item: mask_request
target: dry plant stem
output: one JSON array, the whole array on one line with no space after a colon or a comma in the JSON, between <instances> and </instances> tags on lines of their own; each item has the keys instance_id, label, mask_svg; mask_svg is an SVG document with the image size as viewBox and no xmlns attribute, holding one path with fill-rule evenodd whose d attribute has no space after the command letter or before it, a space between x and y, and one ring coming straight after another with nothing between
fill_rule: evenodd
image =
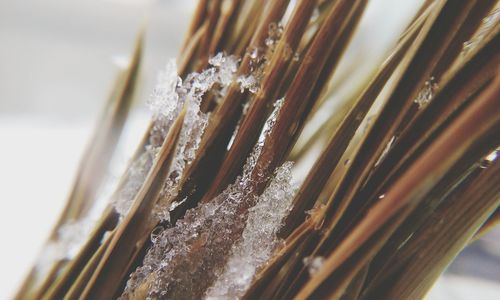
<instances>
[{"instance_id":1,"label":"dry plant stem","mask_svg":"<svg viewBox=\"0 0 500 300\"><path fill-rule=\"evenodd\" d=\"M414 253L401 270L392 278L391 282L385 290L377 289L374 295L381 295L386 299L416 299L424 297L434 282L458 253L467 245L474 234L481 225L496 208L500 203L500 182L499 178L500 164L496 161L494 165L482 171L478 177L452 197L451 202L439 208L434 215L405 247L410 249L417 248L418 252Z\"/></svg>"},{"instance_id":2,"label":"dry plant stem","mask_svg":"<svg viewBox=\"0 0 500 300\"><path fill-rule=\"evenodd\" d=\"M150 213L155 205L172 160L175 149L184 117L185 110L183 110L171 128L157 156L154 164L147 176L145 181L135 198L133 206L125 218L116 229L109 246L103 256L99 264L80 298L89 299L109 299L113 297L117 291L116 290L126 274L128 264L132 257L137 254L137 248L141 248L151 229ZM106 285L106 289L100 288Z\"/></svg>"},{"instance_id":3,"label":"dry plant stem","mask_svg":"<svg viewBox=\"0 0 500 300\"><path fill-rule=\"evenodd\" d=\"M454 36L430 73L436 82L441 82L441 78L462 53L464 41L469 40L481 23L485 15L487 15L496 2L496 0L489 0L485 1L478 1L467 13L451 34ZM405 116L403 117L404 123L395 131L402 132L407 128L408 128L414 119L426 109L420 109L418 105L412 105L406 112Z\"/></svg>"},{"instance_id":4,"label":"dry plant stem","mask_svg":"<svg viewBox=\"0 0 500 300\"><path fill-rule=\"evenodd\" d=\"M499 130L500 122L500 108L497 104L497 100L500 95L500 91L496 88L498 84L498 79L496 85L489 89L465 110L436 140L408 169L394 184L388 191L383 198L370 209L364 219L357 224L326 260L323 267L306 285L297 296L300 299L311 295L318 286L343 262L377 231L381 227L400 211L408 211L410 207L415 207L437 182L445 175L449 168L484 136ZM478 124L477 120L484 121Z\"/></svg>"},{"instance_id":5,"label":"dry plant stem","mask_svg":"<svg viewBox=\"0 0 500 300\"><path fill-rule=\"evenodd\" d=\"M436 48L442 48L435 43L434 39L441 34L440 30L444 30L454 23L450 15L456 12L459 8L442 0L426 21L413 46L409 50L402 62L396 78L397 84L392 89L382 111L370 131L359 151L357 156L345 177L343 178L337 191L329 200L329 209L326 214L331 216L328 228L328 232L334 228L344 214L359 188L370 172L391 138L398 133L393 131L399 126L395 125L402 121L400 111L406 111L405 107L412 105L420 84L415 83L424 81L428 77L429 67L438 55ZM432 30L437 28L437 32ZM326 240L321 243L325 244Z\"/></svg>"},{"instance_id":6,"label":"dry plant stem","mask_svg":"<svg viewBox=\"0 0 500 300\"><path fill-rule=\"evenodd\" d=\"M420 246L412 241L422 239L422 227L425 227L437 220L443 219L438 216L438 211L444 207L450 207L458 205L463 206L453 199L462 193L465 188L476 182L477 176L483 172L476 159L476 151L471 155L467 154L453 168L449 170L447 176L425 197L424 201L415 208L399 227L374 258L371 263L371 269L369 283L365 287L363 293L366 295L377 294L381 293L382 286L387 284L391 285L394 276L396 276L415 255L425 255L420 250ZM465 165L472 165L467 171L455 170L461 168ZM470 216L463 216L464 219L471 220ZM472 162L467 161L472 157ZM452 181L455 181L451 184L446 184ZM452 238L447 242L453 242ZM437 226L434 230L438 230Z\"/></svg>"},{"instance_id":7,"label":"dry plant stem","mask_svg":"<svg viewBox=\"0 0 500 300\"><path fill-rule=\"evenodd\" d=\"M241 169L246 158L250 152L258 137L266 119L266 113L272 102L275 99L277 90L281 83L283 73L291 59L291 54L298 44L312 12L314 7L314 1L308 0L302 0L296 7L289 23L288 23L268 65L265 69L265 76L262 81L261 87L252 101L249 109L241 124L232 146L226 155L222 164L209 189L204 196L203 201L207 201L211 199L221 192L227 185L233 181Z\"/></svg>"},{"instance_id":8,"label":"dry plant stem","mask_svg":"<svg viewBox=\"0 0 500 300\"><path fill-rule=\"evenodd\" d=\"M265 176L279 164L291 147L309 111L317 97L309 97L314 90L312 86L307 86L310 80L314 81L324 74L319 66L324 66L326 61L332 72L335 68L336 63L330 60L332 55L337 56L346 45L346 39L342 39L344 30L348 30L351 18L357 20L367 2L361 1L353 3L338 1L319 30L309 50L305 55L304 59L307 63L301 64L296 77L285 97L286 101L280 111L275 125L264 145L255 169L252 175L257 183L256 190L260 191L266 182L258 181L259 176ZM278 281L278 286L271 288L267 288L261 296L265 298L272 297L280 297L287 288L286 281ZM283 270L283 274L288 276L291 268L301 262L296 256L290 267ZM330 47L324 49L324 40L332 41ZM348 17L344 19L338 17L347 15ZM315 244L309 239L309 245ZM311 247L304 244L300 247ZM307 102L302 99L309 99Z\"/></svg>"},{"instance_id":9,"label":"dry plant stem","mask_svg":"<svg viewBox=\"0 0 500 300\"><path fill-rule=\"evenodd\" d=\"M347 71L344 78L337 76L334 84L331 84L331 79L336 69L337 64L350 41L356 29L364 10L365 4L357 6L351 16L346 16L347 23L343 25L341 34L335 42L335 45L326 62L322 67L322 70L309 97L314 100L310 107L307 108L307 113L303 115L305 121L301 121L302 125L297 132L301 132L307 120L309 120L314 114L315 109L319 106L321 101L327 99L328 94L332 93L336 82L348 78ZM326 123L335 128L337 123L334 116ZM292 143L293 144L292 151L299 137L297 134ZM309 43L307 46L307 52L310 47ZM329 136L332 131L329 131L328 137ZM288 90L289 86L286 87Z\"/></svg>"},{"instance_id":10,"label":"dry plant stem","mask_svg":"<svg viewBox=\"0 0 500 300\"><path fill-rule=\"evenodd\" d=\"M297 194L294 200L293 208L286 220L281 232L283 236L287 236L294 228L304 220L304 212L312 208L316 200L347 147L366 114L392 73L399 63L412 41L415 35L409 35L407 39L401 43L384 64L381 69L363 93L335 131L322 154L309 173Z\"/></svg>"},{"instance_id":11,"label":"dry plant stem","mask_svg":"<svg viewBox=\"0 0 500 300\"><path fill-rule=\"evenodd\" d=\"M71 284L70 288L66 291L59 292L58 294L49 295L48 299L62 299L64 295L64 299L78 299L89 280L90 280L93 273L97 267L111 241L114 234L114 230L95 252L93 256L89 260L85 266Z\"/></svg>"},{"instance_id":12,"label":"dry plant stem","mask_svg":"<svg viewBox=\"0 0 500 300\"><path fill-rule=\"evenodd\" d=\"M106 247L106 245L101 245L101 240L103 239L104 233L113 229L118 222L118 216L110 206L103 214L104 217L100 220L86 242L82 247L77 256L70 261L64 268L61 275L58 276L51 284L51 286L44 289L42 294L34 298L51 299L61 299L79 276L90 260L94 257L95 253Z\"/></svg>"},{"instance_id":13,"label":"dry plant stem","mask_svg":"<svg viewBox=\"0 0 500 300\"><path fill-rule=\"evenodd\" d=\"M203 36L207 33L208 23L205 22L201 27L197 30L189 41L182 53L182 54L178 60L178 69L180 77L185 77L190 69L192 64L196 57L197 52L197 48L199 45Z\"/></svg>"},{"instance_id":14,"label":"dry plant stem","mask_svg":"<svg viewBox=\"0 0 500 300\"><path fill-rule=\"evenodd\" d=\"M195 159L191 164L183 175L180 186L180 190L175 202L180 201L189 195L184 205L178 207L171 215L171 220L174 221L184 214L186 208L195 206L210 184L213 173L219 166L238 120L242 112L243 104L248 96L248 92L241 93L239 84L233 82L230 86L228 91L221 104L212 115L201 141L200 146ZM285 11L288 1L280 1L269 2L266 13L253 37L249 47L250 49L264 47L264 41L267 36L269 24L278 21ZM250 73L250 55L246 54L243 59L238 71L238 76Z\"/></svg>"},{"instance_id":15,"label":"dry plant stem","mask_svg":"<svg viewBox=\"0 0 500 300\"><path fill-rule=\"evenodd\" d=\"M269 137L266 141L261 155L257 163L257 167L253 175L256 179L261 174L266 174L282 160L293 144L309 111L317 97L309 97L318 87L308 85L310 81L314 81L321 76L324 79L330 77L321 70L320 66L329 65L331 73L335 69L336 61L330 57L334 56L338 60L338 55L346 45L347 39L342 38L345 30L352 30L353 26L349 26L352 19L357 20L366 5L365 1L351 2L338 1L321 27L304 59L305 63L301 64L296 77L285 97L286 100L278 116L277 121ZM276 291L272 284L267 289L268 294L264 293L263 297L271 297L272 292L274 297L279 297L276 293L282 294L290 286L284 281L278 282L280 288ZM302 261L295 259L287 269L287 273ZM331 42L330 47L325 49L324 44L326 40ZM348 16L342 19L338 16ZM311 246L303 245L306 249ZM263 188L258 186L257 190Z\"/></svg>"},{"instance_id":16,"label":"dry plant stem","mask_svg":"<svg viewBox=\"0 0 500 300\"><path fill-rule=\"evenodd\" d=\"M88 268L86 264L90 263L89 259L94 261L94 256L107 247L108 243L103 244L95 243L102 239L105 232L114 230L119 217L113 206L109 205L104 211L102 216L95 226L95 227L75 258L71 260L68 264L64 266L62 273L52 280L47 281L47 283L43 288L39 288L40 297L53 297L57 299L60 295L64 294L68 286L66 285L75 280L75 276L82 277L82 267L88 272L93 272L94 268ZM111 199L116 198L118 193L122 190L127 181L129 176L130 166L132 162L137 160L148 141L148 135L145 135L139 144L138 148L130 160L123 175L120 180ZM149 127L146 132L150 132L151 128ZM71 284L76 285L78 281Z\"/></svg>"},{"instance_id":17,"label":"dry plant stem","mask_svg":"<svg viewBox=\"0 0 500 300\"><path fill-rule=\"evenodd\" d=\"M109 168L109 163L120 137L132 103L138 75L142 50L143 37L144 33L141 31L138 36L129 67L123 71L106 109L99 122L97 128L86 152L75 181L76 183L72 191L68 202L69 206L63 211L63 219L77 219L86 214L96 199L96 193L106 175ZM54 237L55 232L51 235Z\"/></svg>"},{"instance_id":18,"label":"dry plant stem","mask_svg":"<svg viewBox=\"0 0 500 300\"><path fill-rule=\"evenodd\" d=\"M129 111L130 106L133 100L135 88L136 88L142 50L143 32L139 33L129 66L119 74L100 120L84 154L78 169L74 185L61 215L50 235L49 240L56 240L58 229L69 220L77 220L85 214L95 201L97 191L109 167L110 158L116 147ZM41 294L45 292L45 288L34 290L39 283L36 278L36 271L33 267L15 298L20 299L27 297L29 293ZM47 273L45 283L41 283L41 287L50 285L50 280L55 276ZM54 267L50 273L54 273L60 268Z\"/></svg>"},{"instance_id":19,"label":"dry plant stem","mask_svg":"<svg viewBox=\"0 0 500 300\"><path fill-rule=\"evenodd\" d=\"M305 55L295 78L287 92L284 104L280 111L275 125L269 137L266 141L258 161L254 176L258 177L259 172L265 174L272 171L287 155L301 130L309 112L317 99L324 85L334 70L349 40L344 34L352 30L354 26L349 27L350 21L358 19L366 4L366 1L338 1L326 18L313 41L310 48ZM309 83L318 81L314 87Z\"/></svg>"},{"instance_id":20,"label":"dry plant stem","mask_svg":"<svg viewBox=\"0 0 500 300\"><path fill-rule=\"evenodd\" d=\"M367 264L358 272L349 285L340 299L343 300L356 300L360 298L360 295L365 281L367 276L368 270L368 264Z\"/></svg>"},{"instance_id":21,"label":"dry plant stem","mask_svg":"<svg viewBox=\"0 0 500 300\"><path fill-rule=\"evenodd\" d=\"M199 29L202 25L204 21L207 9L207 3L210 1L206 0L199 0L192 19L191 22L190 26L186 34L186 36L182 47L181 48L181 53L184 53L196 32L200 30Z\"/></svg>"},{"instance_id":22,"label":"dry plant stem","mask_svg":"<svg viewBox=\"0 0 500 300\"><path fill-rule=\"evenodd\" d=\"M384 160L378 168L374 171L366 185L360 193L360 198L371 199L377 197L388 183L398 177L398 172L408 161L420 149L424 149L427 141L447 121L449 117L458 112L460 108L467 104L468 97L483 86L489 81L497 71L500 61L500 55L498 55L500 48L499 43L500 35L497 34L485 42L480 49L465 62L460 69L455 72L452 77L444 81L441 89L423 113L412 122L411 128L402 134L400 140L394 147L391 152L391 159Z\"/></svg>"},{"instance_id":23,"label":"dry plant stem","mask_svg":"<svg viewBox=\"0 0 500 300\"><path fill-rule=\"evenodd\" d=\"M202 38L198 50L198 56L199 58L195 68L196 71L200 72L207 67L209 57L212 57L214 53L209 52L211 43L214 33L220 14L222 0L212 0L208 2L208 24L207 28L206 33Z\"/></svg>"},{"instance_id":24,"label":"dry plant stem","mask_svg":"<svg viewBox=\"0 0 500 300\"><path fill-rule=\"evenodd\" d=\"M223 50L224 39L225 40L229 34L229 32L233 27L235 22L238 15L238 11L241 7L242 1L244 0L235 0L225 1L223 0L221 7L221 15L214 31L213 37L210 43L209 53L212 55Z\"/></svg>"},{"instance_id":25,"label":"dry plant stem","mask_svg":"<svg viewBox=\"0 0 500 300\"><path fill-rule=\"evenodd\" d=\"M255 0L253 1L246 1L247 5L242 7L242 9L246 9L238 17L234 27L235 27L230 36L227 43L226 42L223 48L228 52L241 57L244 53L248 44L262 20L254 16L259 15L262 8L268 5L273 5L273 1ZM290 0L286 0L287 4ZM283 0L278 1L283 2Z\"/></svg>"}]
</instances>

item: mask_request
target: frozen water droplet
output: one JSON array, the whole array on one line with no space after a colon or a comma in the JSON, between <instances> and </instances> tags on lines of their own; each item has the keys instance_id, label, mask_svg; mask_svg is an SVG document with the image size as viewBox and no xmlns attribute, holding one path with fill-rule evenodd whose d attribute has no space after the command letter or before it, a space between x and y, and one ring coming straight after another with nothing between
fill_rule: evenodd
<instances>
[{"instance_id":1,"label":"frozen water droplet","mask_svg":"<svg viewBox=\"0 0 500 300\"><path fill-rule=\"evenodd\" d=\"M307 267L308 271L311 276L317 273L322 267L326 258L320 256L314 257L312 257L308 256L310 257L305 257L303 260L304 265Z\"/></svg>"},{"instance_id":2,"label":"frozen water droplet","mask_svg":"<svg viewBox=\"0 0 500 300\"><path fill-rule=\"evenodd\" d=\"M273 44L274 46L275 41L274 40L270 38L266 38L265 40L265 44L266 46L271 47Z\"/></svg>"},{"instance_id":3,"label":"frozen water droplet","mask_svg":"<svg viewBox=\"0 0 500 300\"><path fill-rule=\"evenodd\" d=\"M255 60L256 59L258 58L259 54L259 52L258 54L259 50L258 48L254 48L251 52L250 55L251 59Z\"/></svg>"}]
</instances>

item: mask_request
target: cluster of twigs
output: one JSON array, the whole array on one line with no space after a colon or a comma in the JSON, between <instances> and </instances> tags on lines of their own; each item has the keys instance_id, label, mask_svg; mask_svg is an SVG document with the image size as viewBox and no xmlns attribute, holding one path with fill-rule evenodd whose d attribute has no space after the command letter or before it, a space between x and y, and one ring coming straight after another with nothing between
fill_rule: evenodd
<instances>
[{"instance_id":1,"label":"cluster of twigs","mask_svg":"<svg viewBox=\"0 0 500 300\"><path fill-rule=\"evenodd\" d=\"M299 160L308 153L311 142L323 136L329 137L326 145L303 181L293 200L293 206L278 235L285 241L267 264L259 270L243 298L254 299L421 299L453 258L472 240L481 235L499 221L500 173L496 158L500 129L499 22L484 19L498 13L498 4L492 0L462 1L427 0L401 36L389 57L346 107L308 136L300 135L305 125L334 92L330 81L365 9L368 0L299 0L290 11L289 1L200 0L178 61L178 72L181 77L207 67L209 58L220 52L242 57L236 76L244 76L253 72L253 51L265 54L256 94L242 88L234 81L224 94L210 93L204 96L201 108L210 117L194 159L183 173L175 195L168 203L181 203L171 210L168 226L173 226L190 209L210 201L236 180L259 137L276 99L285 97L275 123L264 142L251 176L252 193L262 194L277 167L288 158ZM120 296L131 273L141 262L150 244L151 233L160 222L151 216L171 164L184 117L182 112L170 129L128 213L121 218L110 204L75 257L52 262L49 269L42 272L34 268L17 295L18 299L109 299ZM121 75L83 161L67 206L50 239L57 240L57 229L68 221L82 219L93 206L125 123L137 80L141 49L140 38L131 63ZM321 261L315 273L310 273L303 259ZM132 161L138 158L150 142L148 131ZM269 41L270 28L280 31L278 39ZM130 175L129 168L117 186L118 192ZM134 298L145 298L148 291L137 291ZM202 246L191 251L204 251ZM276 28L284 20L283 29Z\"/></svg>"}]
</instances>

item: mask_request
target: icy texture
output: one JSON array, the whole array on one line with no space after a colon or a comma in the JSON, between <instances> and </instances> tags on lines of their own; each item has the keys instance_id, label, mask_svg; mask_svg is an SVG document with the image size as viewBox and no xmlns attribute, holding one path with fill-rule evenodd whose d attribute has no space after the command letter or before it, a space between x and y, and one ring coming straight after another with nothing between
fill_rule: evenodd
<instances>
[{"instance_id":1,"label":"icy texture","mask_svg":"<svg viewBox=\"0 0 500 300\"><path fill-rule=\"evenodd\" d=\"M248 158L241 177L215 198L209 202L187 211L183 219L177 221L175 227L165 229L157 228L152 235L152 245L145 257L142 265L131 275L121 299L130 299L134 297L198 299L202 297L209 286L213 284L226 265L226 261L234 245L242 236L248 216L248 209L256 204L262 198L272 194L273 200L289 196L291 192L282 188L289 188L283 181L289 177L288 171L281 171L261 197L256 196L253 189L255 183L249 178L254 170L258 157L261 152L264 138L268 135L283 101L278 101L275 110L267 122L261 138ZM288 205L286 200L282 210L287 210ZM280 223L282 216L278 215L276 223ZM279 170L289 170L288 164ZM250 226L256 227L254 219ZM276 203L269 203L266 205L279 205ZM274 232L269 227L267 232Z\"/></svg>"},{"instance_id":2,"label":"icy texture","mask_svg":"<svg viewBox=\"0 0 500 300\"><path fill-rule=\"evenodd\" d=\"M177 89L178 99L178 103L186 103L186 113L182 129L180 135L173 163L163 189L163 193L155 210L156 216L161 220L169 220L169 213L170 199L176 196L176 188L187 165L189 165L194 159L204 131L208 121L208 116L200 111L200 107L203 95L210 90L217 84L223 87L227 87L233 82L238 66L238 60L232 56L226 56L220 53L209 59L209 63L213 66L200 73L193 73L189 74L181 87Z\"/></svg>"},{"instance_id":3,"label":"icy texture","mask_svg":"<svg viewBox=\"0 0 500 300\"><path fill-rule=\"evenodd\" d=\"M70 221L61 226L58 230L57 236L55 240L49 242L45 247L41 256L40 263L36 266L42 273L54 262L64 260L69 260L75 257L81 247L86 241L94 223L86 218L75 221Z\"/></svg>"},{"instance_id":4,"label":"icy texture","mask_svg":"<svg viewBox=\"0 0 500 300\"><path fill-rule=\"evenodd\" d=\"M122 187L117 193L113 200L113 204L116 211L123 217L130 209L133 203L134 198L141 187L151 166L155 156L155 150L150 146L133 162L129 168L129 173L125 183Z\"/></svg>"},{"instance_id":5,"label":"icy texture","mask_svg":"<svg viewBox=\"0 0 500 300\"><path fill-rule=\"evenodd\" d=\"M326 258L320 256L314 257L312 257L308 256L310 257L305 257L303 260L304 265L307 267L308 271L311 276L317 273L322 267Z\"/></svg>"},{"instance_id":6,"label":"icy texture","mask_svg":"<svg viewBox=\"0 0 500 300\"><path fill-rule=\"evenodd\" d=\"M282 221L291 209L292 200L295 193L296 189L291 183L291 172L292 162L287 162L278 169L274 178L261 196L259 197L255 206L249 210L249 215L240 241L233 247L231 256L222 274L218 276L216 283L208 290L206 298L211 299L233 299L241 297L249 286L257 271L271 258L274 251L280 243L277 233L282 224Z\"/></svg>"},{"instance_id":7,"label":"icy texture","mask_svg":"<svg viewBox=\"0 0 500 300\"><path fill-rule=\"evenodd\" d=\"M155 216L160 220L168 220L169 214L168 208L170 199L176 195L176 187L184 170L194 159L209 117L199 109L204 95L216 85L222 90L233 82L238 65L238 60L234 57L220 53L209 59L210 67L200 73L190 73L183 82L178 75L175 60L170 60L163 71L159 74L157 84L148 102L153 114L154 123L150 133L149 144L142 155L132 163L127 181L114 200L114 207L123 217L130 209L136 195L143 183L170 128L182 109L186 107L186 113L180 135L172 165L163 188L161 196L155 211Z\"/></svg>"},{"instance_id":8,"label":"icy texture","mask_svg":"<svg viewBox=\"0 0 500 300\"><path fill-rule=\"evenodd\" d=\"M147 103L152 111L157 115L170 116L178 106L179 95L177 93L177 88L181 86L182 82L180 77L178 76L176 63L174 59L170 59L167 63L165 70L159 72L157 85L154 89L152 94Z\"/></svg>"},{"instance_id":9,"label":"icy texture","mask_svg":"<svg viewBox=\"0 0 500 300\"><path fill-rule=\"evenodd\" d=\"M429 104L433 98L436 90L438 87L437 83L434 77L431 77L430 79L425 82L424 86L414 100L415 103L417 104L419 109L421 109Z\"/></svg>"},{"instance_id":10,"label":"icy texture","mask_svg":"<svg viewBox=\"0 0 500 300\"><path fill-rule=\"evenodd\" d=\"M254 94L258 91L259 85L259 83L257 79L252 75L245 76L243 75L238 77L237 81L240 85L241 93L242 91L243 94L244 90L248 90L252 93Z\"/></svg>"}]
</instances>

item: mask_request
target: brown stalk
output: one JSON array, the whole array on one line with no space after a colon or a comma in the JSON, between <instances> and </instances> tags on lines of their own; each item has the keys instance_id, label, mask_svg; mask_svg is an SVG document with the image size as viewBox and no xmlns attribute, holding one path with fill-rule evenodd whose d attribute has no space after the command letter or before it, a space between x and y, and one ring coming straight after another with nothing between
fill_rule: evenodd
<instances>
[{"instance_id":1,"label":"brown stalk","mask_svg":"<svg viewBox=\"0 0 500 300\"><path fill-rule=\"evenodd\" d=\"M244 118L241 124L232 146L226 155L223 162L208 191L206 192L202 201L207 201L215 196L219 193L230 183L234 180L240 171L247 156L250 152L257 139L264 124L267 112L270 105L277 95L276 93L281 83L282 74L291 59L293 51L297 46L308 22L314 7L314 1L308 0L303 0L298 3L289 22L285 28L282 38L280 39L269 64L265 69L265 75L260 88L252 102L247 114Z\"/></svg>"},{"instance_id":2,"label":"brown stalk","mask_svg":"<svg viewBox=\"0 0 500 300\"><path fill-rule=\"evenodd\" d=\"M391 276L391 283L371 292L387 299L420 298L424 296L437 278L454 258L469 242L476 231L500 203L500 182L498 178L499 164L495 163L485 170L464 187L460 189L443 205L435 213L407 244L404 249L411 249L413 254L397 273L397 276ZM374 295L366 296L369 300ZM418 248L418 253L412 250Z\"/></svg>"},{"instance_id":3,"label":"brown stalk","mask_svg":"<svg viewBox=\"0 0 500 300\"><path fill-rule=\"evenodd\" d=\"M63 224L71 220L77 220L86 214L88 210L96 200L96 195L101 183L108 172L110 159L117 145L134 96L140 64L143 39L143 34L141 30L136 41L130 63L127 68L120 72L92 138L89 143L79 166L72 190L67 200L66 205L50 235L49 241L57 240L58 230ZM35 267L31 270L15 298L20 299L27 297L29 293L42 294L50 283L61 265L57 263L58 267L53 267L45 279L45 283L37 283ZM33 290L37 284L41 284L37 291Z\"/></svg>"},{"instance_id":4,"label":"brown stalk","mask_svg":"<svg viewBox=\"0 0 500 300\"><path fill-rule=\"evenodd\" d=\"M360 198L371 199L378 196L383 188L392 180L398 177L398 173L417 152L425 148L433 134L453 115L460 112L459 108L463 107L468 104L469 96L484 87L484 86L497 71L500 61L498 42L500 36L497 34L485 42L482 47L463 64L461 69L457 70L453 77L444 82L441 89L423 113L412 123L412 127L402 134L401 138L391 151L391 158L382 162L380 166L376 169L364 188L360 193Z\"/></svg>"},{"instance_id":5,"label":"brown stalk","mask_svg":"<svg viewBox=\"0 0 500 300\"><path fill-rule=\"evenodd\" d=\"M297 194L293 203L293 209L287 217L281 233L286 236L299 224L304 220L304 212L312 208L316 200L334 169L337 165L348 145L362 121L386 82L402 58L405 52L409 47L414 35L409 35L407 39L402 42L384 64L378 73L375 77L337 128L329 142L326 148L309 173Z\"/></svg>"},{"instance_id":6,"label":"brown stalk","mask_svg":"<svg viewBox=\"0 0 500 300\"><path fill-rule=\"evenodd\" d=\"M232 83L220 106L216 110L210 118L210 122L206 129L195 159L191 164L183 175L180 185L179 195L174 202L181 201L185 196L190 196L186 202L186 206L178 206L171 215L171 219L175 221L179 216L183 215L186 208L194 206L199 200L210 184L213 170L217 170L225 153L227 145L232 135L242 111L245 99L249 96L247 92L241 93L238 83ZM280 19L286 8L288 1L281 1L276 1L270 2L266 10L267 14L263 17L258 29L253 37L249 47L251 49L257 49L264 46L264 41L267 36L269 24L275 22ZM250 71L250 66L251 56L245 55L237 73L238 75L247 75Z\"/></svg>"},{"instance_id":7,"label":"brown stalk","mask_svg":"<svg viewBox=\"0 0 500 300\"><path fill-rule=\"evenodd\" d=\"M136 196L132 207L130 211L116 229L109 246L106 250L95 271L84 290L80 298L87 299L108 299L114 296L116 290L126 274L128 263L133 256L137 254L137 248L141 248L142 246L155 224L151 224L150 215L153 208L157 200L164 181L169 169L182 125L184 117L185 110L183 110L171 128L158 154L154 164L146 178L146 180ZM106 289L100 288L104 285Z\"/></svg>"},{"instance_id":8,"label":"brown stalk","mask_svg":"<svg viewBox=\"0 0 500 300\"><path fill-rule=\"evenodd\" d=\"M407 211L421 201L423 196L432 188L436 181L442 178L451 166L479 140L486 135L499 129L500 121L500 108L496 103L500 92L495 87L488 90L465 110L411 166L395 183L388 191L383 199L374 205L368 212L364 219L357 224L326 260L323 267L304 287L296 297L303 298L311 295L318 286L344 261L366 241L393 216L401 210ZM476 122L479 118L484 122Z\"/></svg>"}]
</instances>

